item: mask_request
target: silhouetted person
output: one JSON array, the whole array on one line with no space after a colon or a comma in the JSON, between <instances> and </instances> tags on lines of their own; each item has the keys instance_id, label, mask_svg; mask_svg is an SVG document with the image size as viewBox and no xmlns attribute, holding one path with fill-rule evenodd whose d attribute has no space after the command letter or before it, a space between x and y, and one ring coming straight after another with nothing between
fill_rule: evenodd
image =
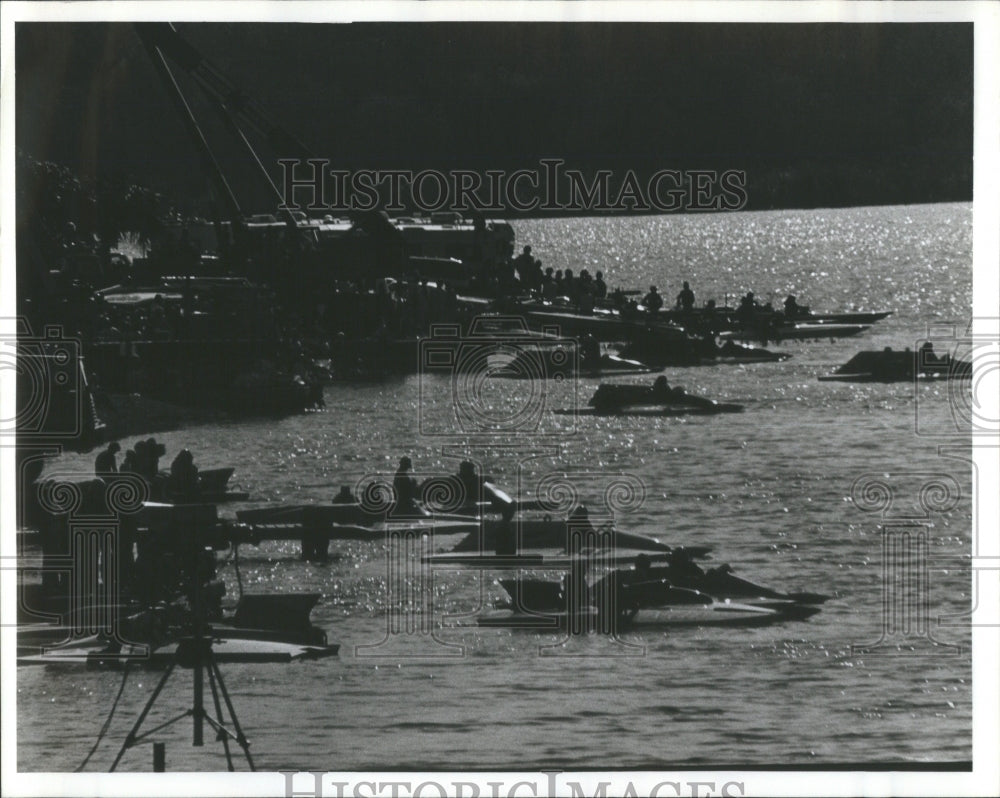
<instances>
[{"instance_id":1,"label":"silhouetted person","mask_svg":"<svg viewBox=\"0 0 1000 798\"><path fill-rule=\"evenodd\" d=\"M581 365L585 368L599 368L601 361L600 344L592 334L587 334L580 342L580 357Z\"/></svg>"},{"instance_id":2,"label":"silhouetted person","mask_svg":"<svg viewBox=\"0 0 1000 798\"><path fill-rule=\"evenodd\" d=\"M784 311L786 316L793 317L799 315L800 309L797 303L796 297L793 295L789 295L784 302Z\"/></svg>"},{"instance_id":3,"label":"silhouetted person","mask_svg":"<svg viewBox=\"0 0 1000 798\"><path fill-rule=\"evenodd\" d=\"M159 459L166 454L166 449L164 445L156 441L155 437L151 437L146 440L149 473L152 480L159 474Z\"/></svg>"},{"instance_id":4,"label":"silhouetted person","mask_svg":"<svg viewBox=\"0 0 1000 798\"><path fill-rule=\"evenodd\" d=\"M554 280L554 296L560 296L566 293L564 275L562 270L558 269L555 273Z\"/></svg>"},{"instance_id":5,"label":"silhouetted person","mask_svg":"<svg viewBox=\"0 0 1000 798\"><path fill-rule=\"evenodd\" d=\"M499 556L512 556L517 554L517 544L516 531L512 521L515 510L514 504L504 508L502 512L502 519L496 534L495 545L495 554Z\"/></svg>"},{"instance_id":6,"label":"silhouetted person","mask_svg":"<svg viewBox=\"0 0 1000 798\"><path fill-rule=\"evenodd\" d=\"M687 313L691 312L695 304L695 296L687 281L684 281L682 290L678 294L676 302L676 307Z\"/></svg>"},{"instance_id":7,"label":"silhouetted person","mask_svg":"<svg viewBox=\"0 0 1000 798\"><path fill-rule=\"evenodd\" d=\"M557 285L552 267L547 267L542 278L541 290L543 299L552 300L557 294Z\"/></svg>"},{"instance_id":8,"label":"silhouetted person","mask_svg":"<svg viewBox=\"0 0 1000 798\"><path fill-rule=\"evenodd\" d=\"M597 271L595 276L594 285L594 294L595 298L602 299L607 296L608 289L602 271Z\"/></svg>"},{"instance_id":9,"label":"silhouetted person","mask_svg":"<svg viewBox=\"0 0 1000 798\"><path fill-rule=\"evenodd\" d=\"M184 500L191 500L196 499L199 491L198 484L198 469L193 463L193 456L189 450L184 449L176 456L171 465L168 483L172 494Z\"/></svg>"},{"instance_id":10,"label":"silhouetted person","mask_svg":"<svg viewBox=\"0 0 1000 798\"><path fill-rule=\"evenodd\" d=\"M753 292L748 292L741 300L737 313L739 320L745 325L752 324L756 316L757 308L757 304L755 300Z\"/></svg>"},{"instance_id":11,"label":"silhouetted person","mask_svg":"<svg viewBox=\"0 0 1000 798\"><path fill-rule=\"evenodd\" d=\"M416 504L419 493L416 479L412 475L412 461L407 455L400 459L399 466L394 476L393 486L396 504L394 509L398 513L410 513L418 509Z\"/></svg>"},{"instance_id":12,"label":"silhouetted person","mask_svg":"<svg viewBox=\"0 0 1000 798\"><path fill-rule=\"evenodd\" d=\"M475 465L472 461L465 460L460 463L458 474L458 479L462 487L464 501L462 502L463 506L476 506L480 500L483 492L482 485L482 479L479 475Z\"/></svg>"},{"instance_id":13,"label":"silhouetted person","mask_svg":"<svg viewBox=\"0 0 1000 798\"><path fill-rule=\"evenodd\" d=\"M104 478L118 474L118 469L116 459L116 455L121 449L119 442L111 442L106 449L99 453L95 460L95 473L97 477Z\"/></svg>"},{"instance_id":14,"label":"silhouetted person","mask_svg":"<svg viewBox=\"0 0 1000 798\"><path fill-rule=\"evenodd\" d=\"M650 291L643 299L643 304L648 312L655 314L663 307L663 300L656 286L650 286Z\"/></svg>"},{"instance_id":15,"label":"silhouetted person","mask_svg":"<svg viewBox=\"0 0 1000 798\"><path fill-rule=\"evenodd\" d=\"M334 496L332 503L337 504L352 504L356 502L356 500L351 491L350 486L342 486L338 494Z\"/></svg>"},{"instance_id":16,"label":"silhouetted person","mask_svg":"<svg viewBox=\"0 0 1000 798\"><path fill-rule=\"evenodd\" d=\"M668 563L671 574L679 578L696 578L704 575L704 571L696 564L687 550L683 548L674 548L668 556Z\"/></svg>"},{"instance_id":17,"label":"silhouetted person","mask_svg":"<svg viewBox=\"0 0 1000 798\"><path fill-rule=\"evenodd\" d=\"M123 460L119 469L119 473L138 473L137 470L135 460L135 453L134 449L128 449L125 453Z\"/></svg>"},{"instance_id":18,"label":"silhouetted person","mask_svg":"<svg viewBox=\"0 0 1000 798\"><path fill-rule=\"evenodd\" d=\"M524 286L530 289L536 289L540 287L541 277L541 265L532 255L531 247L526 245L521 254L513 262L520 281Z\"/></svg>"}]
</instances>

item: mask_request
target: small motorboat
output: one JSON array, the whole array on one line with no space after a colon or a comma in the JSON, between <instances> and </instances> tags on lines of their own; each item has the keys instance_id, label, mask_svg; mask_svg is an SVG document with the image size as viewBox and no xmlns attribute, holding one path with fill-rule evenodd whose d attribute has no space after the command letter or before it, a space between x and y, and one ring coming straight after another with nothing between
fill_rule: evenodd
<instances>
[{"instance_id":1,"label":"small motorboat","mask_svg":"<svg viewBox=\"0 0 1000 798\"><path fill-rule=\"evenodd\" d=\"M973 366L969 361L953 358L948 354L937 356L931 344L926 343L918 350L895 351L888 347L881 351L861 351L831 374L819 376L819 381L864 382L887 382L925 380L971 379Z\"/></svg>"},{"instance_id":2,"label":"small motorboat","mask_svg":"<svg viewBox=\"0 0 1000 798\"><path fill-rule=\"evenodd\" d=\"M592 377L619 375L647 374L661 371L662 367L653 366L635 359L629 359L615 354L599 354L594 356L574 355L567 350L554 346L541 346L521 350L513 359L490 372L491 376L515 379L534 379Z\"/></svg>"},{"instance_id":3,"label":"small motorboat","mask_svg":"<svg viewBox=\"0 0 1000 798\"><path fill-rule=\"evenodd\" d=\"M594 414L612 414L644 412L649 415L712 414L731 412L739 412L743 409L741 405L722 403L709 399L689 394L682 387L670 387L665 377L661 376L656 379L652 386L617 384L601 384L588 403Z\"/></svg>"},{"instance_id":4,"label":"small motorboat","mask_svg":"<svg viewBox=\"0 0 1000 798\"><path fill-rule=\"evenodd\" d=\"M585 606L574 606L567 594L571 583L564 577L562 582L524 577L498 580L510 599L498 602L494 611L476 617L478 625L536 629L573 629L589 631L604 630L620 631L640 626L757 626L786 621L803 620L819 612L818 605L830 597L812 593L781 593L732 576L728 565L706 572L690 567L690 555L678 550L669 556L672 564L668 568L649 569L649 556L639 555L636 570L615 570L588 587L580 574L581 593L585 594Z\"/></svg>"},{"instance_id":5,"label":"small motorboat","mask_svg":"<svg viewBox=\"0 0 1000 798\"><path fill-rule=\"evenodd\" d=\"M79 635L74 627L63 624L27 624L18 629L17 663L25 665L86 665L92 667L116 667L130 663L150 667L164 667L176 660L188 640L194 640L190 612L173 606L141 610L121 620L118 639L108 634ZM310 623L309 614L321 594L297 594L242 595L233 615L206 625L200 638L210 642L214 659L218 662L278 662L334 656L339 652L339 644L328 644L326 632Z\"/></svg>"},{"instance_id":6,"label":"small motorboat","mask_svg":"<svg viewBox=\"0 0 1000 798\"><path fill-rule=\"evenodd\" d=\"M834 339L854 336L866 331L871 327L867 324L815 322L780 322L776 320L773 324L756 324L744 325L719 333L719 338L741 341L759 340L765 341Z\"/></svg>"}]
</instances>

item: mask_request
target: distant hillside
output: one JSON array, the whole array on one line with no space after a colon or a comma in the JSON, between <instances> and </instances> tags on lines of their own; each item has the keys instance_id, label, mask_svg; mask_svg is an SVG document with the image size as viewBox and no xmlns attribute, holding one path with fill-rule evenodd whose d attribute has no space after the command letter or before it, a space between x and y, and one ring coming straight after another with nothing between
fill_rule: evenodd
<instances>
[{"instance_id":1,"label":"distant hillside","mask_svg":"<svg viewBox=\"0 0 1000 798\"><path fill-rule=\"evenodd\" d=\"M972 24L813 25L545 24L432 24L324 25L183 24L177 27L216 65L319 154L347 170L390 168L497 169L536 168L540 157L557 156L588 174L602 168L621 173L632 168L642 180L659 169L738 169L747 172L747 208L803 207L970 200L972 183ZM206 184L190 141L130 25L31 23L17 27L17 146L38 158L63 163L81 175L134 180L197 203L208 199ZM271 208L273 201L238 149L224 137L209 107L199 99L194 104L218 153L247 212ZM281 154L262 150L272 164Z\"/></svg>"}]
</instances>

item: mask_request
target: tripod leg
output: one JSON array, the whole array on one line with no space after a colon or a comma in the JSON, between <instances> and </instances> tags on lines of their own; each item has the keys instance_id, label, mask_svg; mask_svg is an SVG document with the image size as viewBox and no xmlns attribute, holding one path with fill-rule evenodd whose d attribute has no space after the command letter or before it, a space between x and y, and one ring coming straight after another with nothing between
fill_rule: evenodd
<instances>
[{"instance_id":1,"label":"tripod leg","mask_svg":"<svg viewBox=\"0 0 1000 798\"><path fill-rule=\"evenodd\" d=\"M251 770L256 771L249 749L249 743L244 735L239 723L229 695L224 683L222 675L214 658L209 659L209 666L214 672L216 678L217 678L220 691L228 709L237 735L237 741L243 750Z\"/></svg>"},{"instance_id":2,"label":"tripod leg","mask_svg":"<svg viewBox=\"0 0 1000 798\"><path fill-rule=\"evenodd\" d=\"M129 733L127 736L112 765L109 772L114 772L126 750L134 744L135 737L141 725L152 708L158 696L166 684L176 664L172 661L167 668Z\"/></svg>"},{"instance_id":3,"label":"tripod leg","mask_svg":"<svg viewBox=\"0 0 1000 798\"><path fill-rule=\"evenodd\" d=\"M202 665L199 661L193 668L193 699L194 703L193 710L194 723L193 728L193 746L198 747L203 746L203 720L205 713L203 695L203 669Z\"/></svg>"},{"instance_id":4,"label":"tripod leg","mask_svg":"<svg viewBox=\"0 0 1000 798\"><path fill-rule=\"evenodd\" d=\"M221 725L224 719L213 668L210 666L208 669L209 684L213 699L217 718ZM226 757L228 769L231 773L235 770L230 749L228 735L220 732L219 736L223 745Z\"/></svg>"}]
</instances>

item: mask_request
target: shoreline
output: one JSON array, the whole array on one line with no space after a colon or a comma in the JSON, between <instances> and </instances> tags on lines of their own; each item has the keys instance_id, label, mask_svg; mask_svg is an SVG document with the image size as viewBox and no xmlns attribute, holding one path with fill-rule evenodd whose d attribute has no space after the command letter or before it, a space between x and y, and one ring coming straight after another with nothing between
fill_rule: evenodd
<instances>
[{"instance_id":1,"label":"shoreline","mask_svg":"<svg viewBox=\"0 0 1000 798\"><path fill-rule=\"evenodd\" d=\"M223 411L177 405L149 398L139 394L130 394L95 392L94 397L98 414L106 426L98 433L93 447L86 451L92 451L112 440L172 431L196 424L228 421L232 417Z\"/></svg>"}]
</instances>

